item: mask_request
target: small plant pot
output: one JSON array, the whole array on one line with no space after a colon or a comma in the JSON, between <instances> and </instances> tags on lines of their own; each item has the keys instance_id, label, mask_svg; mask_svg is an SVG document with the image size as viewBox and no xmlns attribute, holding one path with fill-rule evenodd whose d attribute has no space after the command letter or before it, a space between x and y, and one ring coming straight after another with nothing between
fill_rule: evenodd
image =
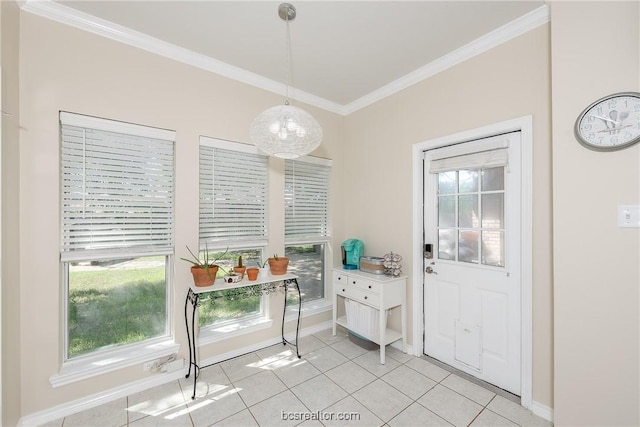
<instances>
[{"instance_id":1,"label":"small plant pot","mask_svg":"<svg viewBox=\"0 0 640 427\"><path fill-rule=\"evenodd\" d=\"M223 278L224 282L228 284L237 283L241 281L243 279L242 278L239 274L235 273L230 273L232 274L226 275Z\"/></svg>"},{"instance_id":2,"label":"small plant pot","mask_svg":"<svg viewBox=\"0 0 640 427\"><path fill-rule=\"evenodd\" d=\"M262 279L266 279L269 276L270 272L268 267L261 267L263 268L259 268L258 278Z\"/></svg>"},{"instance_id":3,"label":"small plant pot","mask_svg":"<svg viewBox=\"0 0 640 427\"><path fill-rule=\"evenodd\" d=\"M215 281L218 270L218 266L211 266L207 269L195 266L191 266L191 272L193 276L195 286L200 287L204 287L213 285Z\"/></svg>"},{"instance_id":4,"label":"small plant pot","mask_svg":"<svg viewBox=\"0 0 640 427\"><path fill-rule=\"evenodd\" d=\"M279 257L278 259L270 258L268 260L269 265L270 269L272 275L282 275L286 274L289 261L289 258L285 257Z\"/></svg>"},{"instance_id":5,"label":"small plant pot","mask_svg":"<svg viewBox=\"0 0 640 427\"><path fill-rule=\"evenodd\" d=\"M240 275L241 279L239 280L242 280L243 279L247 268L245 267L238 267L237 266L233 267L233 269L234 272Z\"/></svg>"},{"instance_id":6,"label":"small plant pot","mask_svg":"<svg viewBox=\"0 0 640 427\"><path fill-rule=\"evenodd\" d=\"M259 272L259 269L257 268L248 268L246 271L247 276L249 281L253 281L257 280Z\"/></svg>"}]
</instances>

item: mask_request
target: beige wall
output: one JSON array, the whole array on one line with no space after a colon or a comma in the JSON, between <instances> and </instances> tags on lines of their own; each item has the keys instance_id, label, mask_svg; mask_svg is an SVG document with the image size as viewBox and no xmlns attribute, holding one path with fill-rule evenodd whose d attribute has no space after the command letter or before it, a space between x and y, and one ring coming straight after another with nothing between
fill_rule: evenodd
<instances>
[{"instance_id":1,"label":"beige wall","mask_svg":"<svg viewBox=\"0 0 640 427\"><path fill-rule=\"evenodd\" d=\"M555 413L557 425L640 425L639 350L640 230L617 228L616 209L619 204L640 204L640 145L616 152L604 153L587 150L577 143L572 128L578 115L590 103L610 93L640 90L640 4L636 2L552 2L553 144L555 354Z\"/></svg>"},{"instance_id":2,"label":"beige wall","mask_svg":"<svg viewBox=\"0 0 640 427\"><path fill-rule=\"evenodd\" d=\"M239 141L248 141L246 124L261 110L280 101L278 96L25 13L21 14L21 90L22 114L21 211L22 297L30 302L23 304L20 315L24 332L21 345L23 366L22 396L29 395L21 407L23 415L142 377L138 367L52 390L47 379L58 370L60 349L58 326L60 320L58 271L58 165L57 110L65 110L177 130L177 176L176 245L179 257L184 244L197 245L197 187L183 183L197 182L197 168L190 167L197 159L197 138L199 134ZM405 255L404 272L411 272L411 145L428 139L529 114L534 116L534 159L536 174L534 225L534 254L537 264L534 281L534 400L552 406L550 241L549 80L548 28L544 26L346 118L346 129L342 118L313 108L325 131L325 141L316 154L334 159L333 211L334 261L339 264L339 243L347 237L358 236L367 243L367 253L378 254L393 250ZM282 251L281 205L276 202L282 178L282 161L272 161L271 251ZM277 334L277 326L263 335L240 338L201 350L204 358ZM177 263L177 284L189 281L186 267ZM376 188L384 196L383 203L358 188ZM44 326L29 314L36 310L51 320ZM178 286L175 309L179 312L184 290ZM40 259L40 270L31 269L26 260ZM184 344L183 328L177 327L176 338ZM329 317L318 316L310 321L322 321ZM52 206L43 213L39 206Z\"/></svg>"},{"instance_id":3,"label":"beige wall","mask_svg":"<svg viewBox=\"0 0 640 427\"><path fill-rule=\"evenodd\" d=\"M392 250L403 256L403 270L412 284L412 145L427 140L527 115L533 115L534 150L533 227L534 242L533 313L534 326L533 359L533 401L553 407L552 322L551 204L549 30L547 25L538 28L371 106L348 116L346 122L345 173L344 182L348 184L349 194L345 201L345 230L348 235L337 236L336 242L351 236L361 238L365 243L365 254L380 255ZM409 308L413 305L409 288ZM411 343L419 349L423 343ZM410 308L409 319L413 318Z\"/></svg>"},{"instance_id":4,"label":"beige wall","mask_svg":"<svg viewBox=\"0 0 640 427\"><path fill-rule=\"evenodd\" d=\"M18 232L19 218L19 105L19 73L18 66L19 44L19 8L15 2L0 1L0 65L2 69L2 109L13 115L1 115L2 125L1 171L2 197L1 227L2 243L1 251L2 257L1 297L2 303L2 367L2 415L1 424L7 426L16 424L21 414L20 409L21 394L20 369L21 365L20 350L20 300L19 249L20 245Z\"/></svg>"},{"instance_id":5,"label":"beige wall","mask_svg":"<svg viewBox=\"0 0 640 427\"><path fill-rule=\"evenodd\" d=\"M573 122L584 106L606 93L640 89L640 13L637 2L553 2L551 25L541 27L344 118L308 106L324 127L325 141L315 154L334 159L334 181L332 186L333 260L339 264L339 245L347 236L364 239L367 254L377 255L392 250L404 256L404 271L411 276L412 206L411 147L415 143L527 115L533 115L534 153L533 401L555 409L557 425L640 424L638 411L639 391L639 231L615 228L615 209L618 204L640 204L639 145L617 153L594 153L579 146L572 135ZM13 425L19 417L144 377L139 366L53 390L47 379L58 371L61 351L58 246L58 110L64 110L177 130L176 163L177 182L176 237L177 256L184 256L184 245L196 246L197 238L197 142L199 135L248 142L248 122L263 109L282 101L279 96L26 13L19 14L14 3L2 1L2 33L3 101L19 110L20 144L16 142L17 126L3 117L2 176L3 425ZM282 161L271 161L271 252L282 252ZM201 349L204 358L279 335L277 326L270 330ZM175 311L179 314L189 276L186 264L176 263ZM20 97L18 102L17 36L20 32ZM176 339L185 345L183 326L177 316ZM329 319L328 314L305 319L304 326ZM599 52L590 62L587 53ZM553 172L551 136L553 130Z\"/></svg>"},{"instance_id":6,"label":"beige wall","mask_svg":"<svg viewBox=\"0 0 640 427\"><path fill-rule=\"evenodd\" d=\"M21 99L20 168L20 236L7 243L20 243L21 301L19 318L22 327L19 354L21 361L21 416L143 378L144 374L139 366L54 389L50 386L49 377L58 372L62 350L59 266L59 162L58 111L62 110L176 130L176 257L187 256L185 245L198 246L198 136L203 135L248 143L248 125L261 110L284 101L282 97L131 47L23 12L20 24L20 95ZM270 163L271 173L270 252L283 253L283 161L272 159ZM313 154L330 158L341 157L343 117L308 107L323 125L325 143ZM187 357L186 341L182 316L187 284L191 282L187 263L176 262L174 307L176 340L182 344L181 355ZM279 336L279 322L274 322L272 329L203 347L199 357L207 358L250 344ZM303 320L302 327L329 320L330 312ZM281 299L274 299L271 309L276 313L281 309ZM336 204L340 197L341 187L332 189Z\"/></svg>"}]
</instances>

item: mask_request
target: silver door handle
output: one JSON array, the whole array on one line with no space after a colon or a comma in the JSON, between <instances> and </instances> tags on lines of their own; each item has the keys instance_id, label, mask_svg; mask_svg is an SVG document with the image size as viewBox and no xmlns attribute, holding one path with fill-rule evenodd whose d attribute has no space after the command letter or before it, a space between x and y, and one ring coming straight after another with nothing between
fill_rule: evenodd
<instances>
[{"instance_id":1,"label":"silver door handle","mask_svg":"<svg viewBox=\"0 0 640 427\"><path fill-rule=\"evenodd\" d=\"M425 272L428 274L437 274L435 275L439 274L437 272L433 270L433 268L429 266L430 267L426 267Z\"/></svg>"}]
</instances>

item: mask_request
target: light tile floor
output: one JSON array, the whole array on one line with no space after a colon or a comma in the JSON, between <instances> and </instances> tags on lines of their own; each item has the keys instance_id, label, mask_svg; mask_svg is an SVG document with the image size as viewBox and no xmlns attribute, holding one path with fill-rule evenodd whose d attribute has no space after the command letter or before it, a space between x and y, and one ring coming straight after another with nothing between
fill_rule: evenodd
<instances>
[{"instance_id":1,"label":"light tile floor","mask_svg":"<svg viewBox=\"0 0 640 427\"><path fill-rule=\"evenodd\" d=\"M297 358L291 348L277 345L201 369L195 400L190 399L193 388L192 378L171 382L47 424L60 427L83 426L322 426L527 426L552 426L549 422L536 416L516 403L506 393L476 384L426 358L409 356L389 345L385 365L379 365L379 350L367 351L351 342L343 330L334 338L328 330L300 339L301 359Z\"/></svg>"}]
</instances>

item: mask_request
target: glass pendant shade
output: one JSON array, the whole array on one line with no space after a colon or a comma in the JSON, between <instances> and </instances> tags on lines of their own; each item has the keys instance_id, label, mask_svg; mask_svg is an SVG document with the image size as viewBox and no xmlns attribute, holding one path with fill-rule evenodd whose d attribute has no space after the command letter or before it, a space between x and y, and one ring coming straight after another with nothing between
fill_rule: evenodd
<instances>
[{"instance_id":1,"label":"glass pendant shade","mask_svg":"<svg viewBox=\"0 0 640 427\"><path fill-rule=\"evenodd\" d=\"M250 125L250 138L257 147L268 154L279 158L292 159L309 154L319 146L322 138L322 129L318 122L307 112L299 108L286 104L269 108L257 116Z\"/></svg>"}]
</instances>

